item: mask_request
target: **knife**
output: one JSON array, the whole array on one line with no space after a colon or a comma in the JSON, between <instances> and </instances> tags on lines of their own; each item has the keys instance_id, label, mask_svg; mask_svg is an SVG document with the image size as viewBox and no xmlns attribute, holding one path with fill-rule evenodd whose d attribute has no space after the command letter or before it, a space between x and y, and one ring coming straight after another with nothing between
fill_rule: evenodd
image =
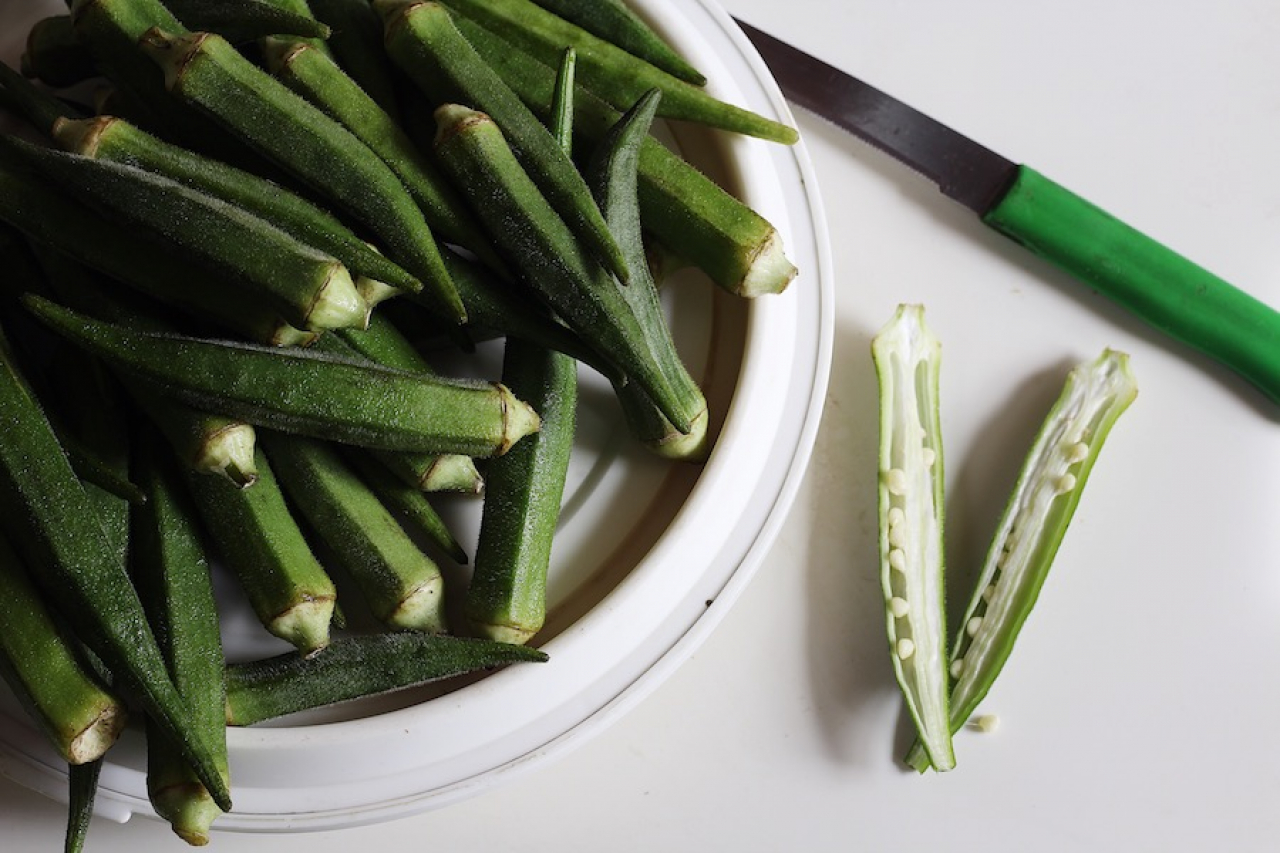
<instances>
[{"instance_id":1,"label":"knife","mask_svg":"<svg viewBox=\"0 0 1280 853\"><path fill-rule=\"evenodd\" d=\"M738 24L757 49L788 99L824 118L917 171L937 185L942 193L974 211L982 222L1093 287L1156 328L1211 357L1247 379L1274 402L1280 402L1280 313L1131 227L1029 167L1011 161L877 89L739 20Z\"/></svg>"}]
</instances>

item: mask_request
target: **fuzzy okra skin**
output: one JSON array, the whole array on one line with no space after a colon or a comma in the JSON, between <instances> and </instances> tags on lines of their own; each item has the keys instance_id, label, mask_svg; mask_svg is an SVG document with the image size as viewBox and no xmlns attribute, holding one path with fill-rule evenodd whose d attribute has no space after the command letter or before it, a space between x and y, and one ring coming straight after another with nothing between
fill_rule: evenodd
<instances>
[{"instance_id":1,"label":"fuzzy okra skin","mask_svg":"<svg viewBox=\"0 0 1280 853\"><path fill-rule=\"evenodd\" d=\"M61 147L74 153L131 166L164 176L242 208L266 220L299 240L339 260L355 276L367 276L408 291L420 287L419 281L368 244L333 215L295 193L264 178L167 142L120 118L101 116L91 119L58 121L51 126L52 135Z\"/></svg>"},{"instance_id":2,"label":"fuzzy okra skin","mask_svg":"<svg viewBox=\"0 0 1280 853\"><path fill-rule=\"evenodd\" d=\"M9 532L26 561L43 566L38 580L46 593L56 599L84 642L101 658L180 748L222 808L230 809L230 795L217 770L214 747L201 732L190 724L188 708L172 684L141 604L123 566L115 558L83 488L77 480L39 406L9 360L7 343L3 343L0 370L0 435L0 486Z\"/></svg>"},{"instance_id":3,"label":"fuzzy okra skin","mask_svg":"<svg viewBox=\"0 0 1280 853\"><path fill-rule=\"evenodd\" d=\"M344 209L379 238L392 258L420 280L425 296L442 315L457 322L465 322L465 311L443 264L439 248L417 204L391 168L343 126L243 57L227 41L209 33L176 38L154 28L142 39L141 48L164 70L167 89L212 117L248 145Z\"/></svg>"},{"instance_id":4,"label":"fuzzy okra skin","mask_svg":"<svg viewBox=\"0 0 1280 853\"><path fill-rule=\"evenodd\" d=\"M332 32L327 42L336 60L346 73L396 121L400 120L400 109L394 70L383 46L382 24L378 15L367 0L309 0L308 4L314 16L331 28Z\"/></svg>"},{"instance_id":5,"label":"fuzzy okra skin","mask_svg":"<svg viewBox=\"0 0 1280 853\"><path fill-rule=\"evenodd\" d=\"M214 32L234 43L244 43L271 36L295 36L300 38L327 39L331 36L330 28L314 18L261 0L164 0L165 4L184 25L193 31Z\"/></svg>"},{"instance_id":6,"label":"fuzzy okra skin","mask_svg":"<svg viewBox=\"0 0 1280 853\"><path fill-rule=\"evenodd\" d=\"M668 249L706 273L719 286L734 295L749 297L782 292L798 273L786 256L781 236L770 223L655 139L647 139L642 145L639 164L639 195L646 229ZM555 78L554 68L467 18L459 18L456 25L481 56L536 114L544 114L551 102ZM579 88L575 95L575 134L579 142L579 153L588 153L616 123L621 113L597 97Z\"/></svg>"},{"instance_id":7,"label":"fuzzy okra skin","mask_svg":"<svg viewBox=\"0 0 1280 853\"><path fill-rule=\"evenodd\" d=\"M222 479L196 476L188 477L189 486L204 525L222 557L238 579L258 619L269 632L295 646L303 654L315 654L330 644L329 628L336 598L334 583L317 560L289 509L268 458L259 446L256 462L259 477L251 488L239 489Z\"/></svg>"},{"instance_id":8,"label":"fuzzy okra skin","mask_svg":"<svg viewBox=\"0 0 1280 853\"><path fill-rule=\"evenodd\" d=\"M424 489L416 482L406 482L386 460L367 453L356 450L347 455L347 460L359 474L366 485L388 509L406 525L406 529L415 531L432 543L458 564L467 564L467 553L424 493Z\"/></svg>"},{"instance_id":9,"label":"fuzzy okra skin","mask_svg":"<svg viewBox=\"0 0 1280 853\"><path fill-rule=\"evenodd\" d=\"M1137 385L1125 354L1109 350L1070 371L1061 395L1051 408L1027 456L997 528L951 648L949 667L953 682L950 697L950 730L958 732L986 695L1010 655L1019 632L1033 608L1107 436L1117 420L1137 396ZM906 763L923 772L931 764L925 751L913 746Z\"/></svg>"},{"instance_id":10,"label":"fuzzy okra skin","mask_svg":"<svg viewBox=\"0 0 1280 853\"><path fill-rule=\"evenodd\" d=\"M620 0L534 0L540 7L635 56L692 85L701 86L707 82L705 76L680 55L633 11Z\"/></svg>"},{"instance_id":11,"label":"fuzzy okra skin","mask_svg":"<svg viewBox=\"0 0 1280 853\"><path fill-rule=\"evenodd\" d=\"M259 425L367 447L400 450L424 450L481 457L502 454L517 440L538 428L538 415L501 384L436 378L293 348L280 349L221 341L139 332L93 320L35 296L24 300L30 310L60 334L103 358L113 367L152 383L166 394L197 407Z\"/></svg>"},{"instance_id":12,"label":"fuzzy okra skin","mask_svg":"<svg viewBox=\"0 0 1280 853\"><path fill-rule=\"evenodd\" d=\"M665 458L687 461L702 461L708 452L708 409L704 395L685 367L668 328L657 287L650 274L636 187L639 154L661 99L661 92L653 89L623 116L601 143L588 170L594 194L632 270L632 280L622 293L643 331L653 358L663 371L673 392L682 399L685 411L693 413L688 430L675 428L637 383L627 383L616 388L630 430L648 449Z\"/></svg>"},{"instance_id":13,"label":"fuzzy okra skin","mask_svg":"<svg viewBox=\"0 0 1280 853\"><path fill-rule=\"evenodd\" d=\"M275 433L265 435L265 444L284 491L335 560L355 582L374 616L390 628L440 632L446 630L443 609L444 583L439 567L413 542L384 505L333 448L318 440Z\"/></svg>"},{"instance_id":14,"label":"fuzzy okra skin","mask_svg":"<svg viewBox=\"0 0 1280 853\"><path fill-rule=\"evenodd\" d=\"M324 654L308 659L289 654L253 662L234 664L228 667L227 725L246 726L284 715L402 689L457 675L491 669L514 663L547 661L546 654L533 648L478 639L412 632L349 636L335 640Z\"/></svg>"},{"instance_id":15,"label":"fuzzy okra skin","mask_svg":"<svg viewBox=\"0 0 1280 853\"><path fill-rule=\"evenodd\" d=\"M113 695L82 661L74 640L61 630L27 574L27 570L6 537L0 536L0 672L41 732L64 760L74 765L95 761L113 744L124 727L128 715L124 703Z\"/></svg>"},{"instance_id":16,"label":"fuzzy okra skin","mask_svg":"<svg viewBox=\"0 0 1280 853\"><path fill-rule=\"evenodd\" d=\"M90 206L124 218L258 290L291 323L302 328L323 329L365 325L370 308L357 291L349 271L339 261L304 244L270 222L242 208L167 177L129 165L22 144L18 150L63 189Z\"/></svg>"},{"instance_id":17,"label":"fuzzy okra skin","mask_svg":"<svg viewBox=\"0 0 1280 853\"><path fill-rule=\"evenodd\" d=\"M944 520L943 495L944 475L938 392L940 343L925 323L922 305L901 305L888 325L872 340L872 353L880 389L879 490L879 547L881 587L885 598L886 625L894 671L919 737L934 766L941 771L955 767L949 718L943 540Z\"/></svg>"},{"instance_id":18,"label":"fuzzy okra skin","mask_svg":"<svg viewBox=\"0 0 1280 853\"><path fill-rule=\"evenodd\" d=\"M169 459L152 444L145 445L137 475L147 494L146 505L135 514L133 576L176 688L190 707L193 724L202 727L217 750L216 760L224 778L228 778L224 715L225 695L224 662L218 617L208 564L197 526L194 507ZM153 806L181 838L193 844L207 843L209 826L222 813L188 765L154 725L147 726L147 792Z\"/></svg>"},{"instance_id":19,"label":"fuzzy okra skin","mask_svg":"<svg viewBox=\"0 0 1280 853\"><path fill-rule=\"evenodd\" d=\"M574 162L560 149L551 133L482 59L455 26L451 15L441 4L412 2L408 0L376 0L374 7L384 19L387 52L418 87L438 105L456 102L485 111L501 126L519 160L563 220L605 267L625 281L629 270Z\"/></svg>"},{"instance_id":20,"label":"fuzzy okra skin","mask_svg":"<svg viewBox=\"0 0 1280 853\"><path fill-rule=\"evenodd\" d=\"M489 245L480 227L457 192L412 142L392 117L330 58L306 43L269 40L264 49L268 69L290 88L342 124L383 160L402 181L417 203L429 225L444 239L479 254L489 252Z\"/></svg>"},{"instance_id":21,"label":"fuzzy okra skin","mask_svg":"<svg viewBox=\"0 0 1280 853\"><path fill-rule=\"evenodd\" d=\"M524 270L529 283L572 330L625 371L630 379L640 383L677 428L687 432L696 413L685 410L685 401L672 392L666 376L650 354L645 336L626 302L619 283L589 257L514 156L497 125L487 115L463 106L447 105L436 111L439 130L435 147L443 167L459 184L473 187L485 202L476 209L498 246Z\"/></svg>"},{"instance_id":22,"label":"fuzzy okra skin","mask_svg":"<svg viewBox=\"0 0 1280 853\"><path fill-rule=\"evenodd\" d=\"M470 17L491 31L522 47L549 64L555 63L565 48L572 46L578 54L581 81L586 88L620 109L626 109L652 88L664 91L660 113L663 117L687 120L783 144L794 144L799 138L795 129L712 97L704 90L679 79L541 8L531 0L446 0L445 4L462 16Z\"/></svg>"}]
</instances>

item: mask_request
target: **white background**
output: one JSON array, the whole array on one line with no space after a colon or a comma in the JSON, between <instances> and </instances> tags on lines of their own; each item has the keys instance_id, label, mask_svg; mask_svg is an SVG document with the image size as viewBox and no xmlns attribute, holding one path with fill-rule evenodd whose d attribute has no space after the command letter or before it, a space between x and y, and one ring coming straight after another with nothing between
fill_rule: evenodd
<instances>
[{"instance_id":1,"label":"white background","mask_svg":"<svg viewBox=\"0 0 1280 853\"><path fill-rule=\"evenodd\" d=\"M421 849L461 851L1098 850L1272 850L1280 833L1280 749L1274 720L1280 697L1280 447L1275 406L1225 371L1161 337L993 233L892 161L804 114L797 116L826 202L838 278L835 354L827 408L809 476L773 553L724 621L686 665L620 722L558 761L477 798L395 823L303 836L215 835L219 850L326 851ZM1265 300L1280 305L1280 133L1280 7L1263 0L1080 0L1071 4L1007 1L725 0L731 11L863 77L1012 158L1022 160ZM895 763L909 740L887 658L874 562L875 387L868 354L869 338L901 301L921 301L944 344L943 417L947 444L949 557L954 574L972 572L1039 419L1059 389L1064 367L1110 346L1129 351L1143 391L1106 446L1042 597L1004 674L982 709L1001 718L995 734L961 733L955 772L918 778ZM0 778L0 842L6 850L58 849L64 808ZM180 849L160 823L137 818L128 824L94 823L90 850Z\"/></svg>"}]
</instances>

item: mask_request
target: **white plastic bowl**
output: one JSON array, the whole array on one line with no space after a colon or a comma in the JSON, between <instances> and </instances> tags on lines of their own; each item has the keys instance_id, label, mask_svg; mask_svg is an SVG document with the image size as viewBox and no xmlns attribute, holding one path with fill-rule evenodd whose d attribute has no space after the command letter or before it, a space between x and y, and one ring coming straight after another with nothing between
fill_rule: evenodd
<instances>
[{"instance_id":1,"label":"white plastic bowl","mask_svg":"<svg viewBox=\"0 0 1280 853\"><path fill-rule=\"evenodd\" d=\"M267 726L228 731L235 808L217 827L259 832L326 829L387 820L447 804L539 766L616 720L690 655L731 604L763 559L789 508L808 460L824 398L831 350L833 283L823 215L804 146L786 147L683 126L671 129L671 138L683 153L775 224L801 274L785 294L746 302L721 293L698 274L682 274L667 291L677 339L720 419L714 451L704 467L673 465L647 456L627 439L606 383L584 370L579 436L549 583L550 617L538 644L551 655L549 664L516 666L449 691L410 692ZM635 6L709 77L714 95L787 122L789 111L759 58L723 11L707 0L636 0ZM66 800L66 771L7 695L0 705L0 771L53 797ZM133 814L154 816L145 796L145 748L139 732L127 731L101 772L98 814L123 821ZM241 658L280 650L253 622L232 584L220 584L227 655ZM31 9L4 4L0 33L23 33L40 14L56 13L62 4L49 0ZM463 542L473 541L479 513L475 502L450 501L446 509ZM12 63L21 45L4 41L0 48Z\"/></svg>"}]
</instances>

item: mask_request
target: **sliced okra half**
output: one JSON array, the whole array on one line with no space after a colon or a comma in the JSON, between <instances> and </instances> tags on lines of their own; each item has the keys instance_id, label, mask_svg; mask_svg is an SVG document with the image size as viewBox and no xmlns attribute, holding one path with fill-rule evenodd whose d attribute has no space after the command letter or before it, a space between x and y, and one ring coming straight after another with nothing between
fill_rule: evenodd
<instances>
[{"instance_id":1,"label":"sliced okra half","mask_svg":"<svg viewBox=\"0 0 1280 853\"><path fill-rule=\"evenodd\" d=\"M1016 638L1031 611L1076 508L1089 475L1111 427L1137 396L1137 386L1126 354L1106 349L1100 356L1073 369L1033 443L995 533L951 650L949 670L954 682L950 698L951 732L958 731L983 700L1010 654ZM907 763L923 772L931 762L917 744L907 756Z\"/></svg>"},{"instance_id":2,"label":"sliced okra half","mask_svg":"<svg viewBox=\"0 0 1280 853\"><path fill-rule=\"evenodd\" d=\"M924 749L933 766L944 771L954 766L948 705L948 679L946 649L943 530L943 464L938 392L941 344L925 324L923 306L904 304L871 344L880 389L879 492L879 552L887 631L894 671Z\"/></svg>"}]
</instances>

